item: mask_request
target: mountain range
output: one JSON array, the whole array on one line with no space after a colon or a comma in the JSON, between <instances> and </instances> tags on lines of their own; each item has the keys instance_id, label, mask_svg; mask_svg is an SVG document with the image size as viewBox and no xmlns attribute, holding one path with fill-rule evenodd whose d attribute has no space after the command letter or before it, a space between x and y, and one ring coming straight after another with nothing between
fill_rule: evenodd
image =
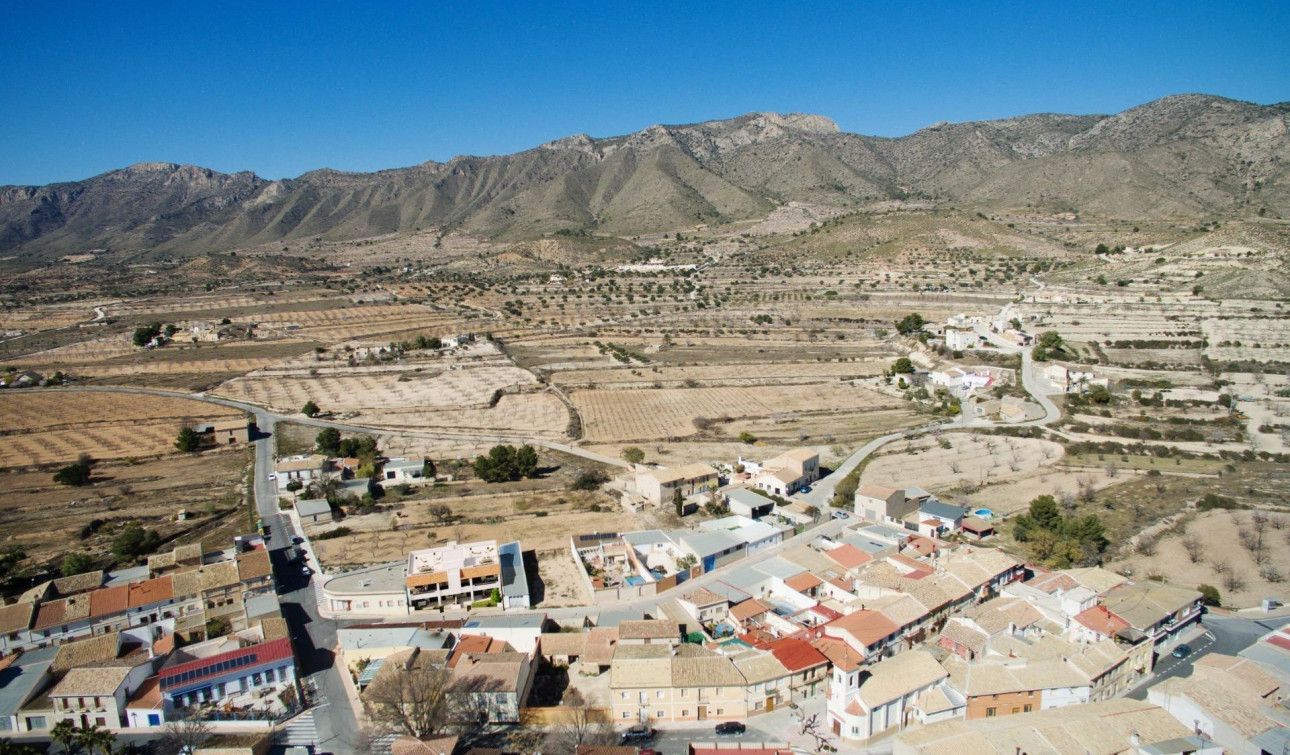
<instances>
[{"instance_id":1,"label":"mountain range","mask_svg":"<svg viewBox=\"0 0 1290 755\"><path fill-rule=\"evenodd\" d=\"M182 255L312 237L340 240L419 231L461 232L502 239L532 238L563 230L630 235L760 217L793 199L847 208L893 198L918 197L985 209L1042 207L1131 220L1184 219L1264 213L1290 216L1290 102L1266 106L1206 95L1175 95L1111 115L1034 114L1000 120L933 125L901 138L881 138L843 132L829 119L820 115L759 113L689 125L650 127L630 135L606 138L573 135L513 155L467 156L367 174L318 169L292 179L268 181L250 172L227 174L189 165L143 163L76 182L0 188L0 253L32 262L86 249L147 250Z\"/></svg>"}]
</instances>

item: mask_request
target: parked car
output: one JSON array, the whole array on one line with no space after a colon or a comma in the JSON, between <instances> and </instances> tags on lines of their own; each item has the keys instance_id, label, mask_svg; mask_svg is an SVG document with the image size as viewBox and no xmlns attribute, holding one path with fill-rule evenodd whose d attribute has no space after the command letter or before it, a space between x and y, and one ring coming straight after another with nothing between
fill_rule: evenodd
<instances>
[{"instance_id":1,"label":"parked car","mask_svg":"<svg viewBox=\"0 0 1290 755\"><path fill-rule=\"evenodd\" d=\"M656 730L642 725L638 725L630 728L621 734L620 741L623 744L627 744L646 741L653 739L657 734Z\"/></svg>"},{"instance_id":2,"label":"parked car","mask_svg":"<svg viewBox=\"0 0 1290 755\"><path fill-rule=\"evenodd\" d=\"M1185 658L1191 654L1192 648L1187 644L1181 644L1172 651L1172 656L1175 658L1181 659Z\"/></svg>"},{"instance_id":3,"label":"parked car","mask_svg":"<svg viewBox=\"0 0 1290 755\"><path fill-rule=\"evenodd\" d=\"M849 518L849 514L845 511L840 510L832 512L831 516L834 519L845 519Z\"/></svg>"},{"instance_id":4,"label":"parked car","mask_svg":"<svg viewBox=\"0 0 1290 755\"><path fill-rule=\"evenodd\" d=\"M274 473L269 473L267 477L268 481L275 481L276 479L276 474Z\"/></svg>"},{"instance_id":5,"label":"parked car","mask_svg":"<svg viewBox=\"0 0 1290 755\"><path fill-rule=\"evenodd\" d=\"M299 536L293 536L291 539L291 543L294 545L299 545L304 543L304 539Z\"/></svg>"},{"instance_id":6,"label":"parked car","mask_svg":"<svg viewBox=\"0 0 1290 755\"><path fill-rule=\"evenodd\" d=\"M307 565L301 567L301 572L303 576L308 577L312 575L313 573L312 569Z\"/></svg>"},{"instance_id":7,"label":"parked car","mask_svg":"<svg viewBox=\"0 0 1290 755\"><path fill-rule=\"evenodd\" d=\"M811 486L807 485L800 488L799 493L803 493L803 494L812 492L811 491Z\"/></svg>"},{"instance_id":8,"label":"parked car","mask_svg":"<svg viewBox=\"0 0 1290 755\"><path fill-rule=\"evenodd\" d=\"M745 733L746 727L744 723L736 721L728 721L716 725L715 729L716 735L738 735Z\"/></svg>"}]
</instances>

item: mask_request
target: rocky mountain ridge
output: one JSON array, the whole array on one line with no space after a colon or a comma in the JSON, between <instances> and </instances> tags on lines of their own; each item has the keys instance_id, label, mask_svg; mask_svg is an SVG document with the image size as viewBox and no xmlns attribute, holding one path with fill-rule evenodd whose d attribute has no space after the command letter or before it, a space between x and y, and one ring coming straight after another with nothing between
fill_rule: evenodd
<instances>
[{"instance_id":1,"label":"rocky mountain ridge","mask_svg":"<svg viewBox=\"0 0 1290 755\"><path fill-rule=\"evenodd\" d=\"M1265 106L1205 95L1177 95L1108 116L1040 114L990 121L937 124L896 139L845 133L831 120L820 115L761 113L688 125L658 125L618 137L568 136L519 153L485 157L471 156L372 173L315 170L293 179L269 181L248 172L226 174L185 164L143 163L81 181L37 187L0 187L0 254L35 260L94 247L184 254L230 249L294 238L354 239L392 233L434 229L513 239L532 238L564 229L628 234L763 217L776 207L795 200L847 208L894 197L915 196L985 208L1049 206L1126 219L1178 218L1255 213L1290 214L1290 103Z\"/></svg>"}]
</instances>

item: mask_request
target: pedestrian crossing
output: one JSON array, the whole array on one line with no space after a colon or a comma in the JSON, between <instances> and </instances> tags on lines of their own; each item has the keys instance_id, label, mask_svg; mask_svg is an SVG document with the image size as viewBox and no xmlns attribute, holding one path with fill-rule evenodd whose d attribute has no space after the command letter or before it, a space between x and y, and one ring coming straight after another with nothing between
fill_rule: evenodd
<instances>
[{"instance_id":1,"label":"pedestrian crossing","mask_svg":"<svg viewBox=\"0 0 1290 755\"><path fill-rule=\"evenodd\" d=\"M279 730L276 737L276 744L283 746L312 746L317 744L318 737L314 717L314 710L311 709L289 721L286 726Z\"/></svg>"}]
</instances>

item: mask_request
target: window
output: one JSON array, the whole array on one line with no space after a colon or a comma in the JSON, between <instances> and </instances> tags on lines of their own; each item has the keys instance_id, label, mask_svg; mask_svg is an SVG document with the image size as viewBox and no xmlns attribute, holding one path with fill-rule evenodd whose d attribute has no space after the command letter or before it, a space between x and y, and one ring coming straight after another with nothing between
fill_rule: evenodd
<instances>
[{"instance_id":1,"label":"window","mask_svg":"<svg viewBox=\"0 0 1290 755\"><path fill-rule=\"evenodd\" d=\"M1027 704L1023 706L1023 712L1027 713L1032 712L1033 708L1033 705L1029 704Z\"/></svg>"},{"instance_id":2,"label":"window","mask_svg":"<svg viewBox=\"0 0 1290 755\"><path fill-rule=\"evenodd\" d=\"M42 730L46 728L46 718L43 716L30 716L26 718L27 724L27 728L30 730Z\"/></svg>"},{"instance_id":3,"label":"window","mask_svg":"<svg viewBox=\"0 0 1290 755\"><path fill-rule=\"evenodd\" d=\"M622 719L626 719L630 717L630 712L626 711L625 710L622 714ZM626 693L624 693L624 697L626 697Z\"/></svg>"},{"instance_id":4,"label":"window","mask_svg":"<svg viewBox=\"0 0 1290 755\"><path fill-rule=\"evenodd\" d=\"M621 699L627 700L629 696L629 693L625 691L621 693ZM626 714L623 715L626 716Z\"/></svg>"},{"instance_id":5,"label":"window","mask_svg":"<svg viewBox=\"0 0 1290 755\"><path fill-rule=\"evenodd\" d=\"M657 690L659 691L656 691L656 699L662 699L665 693L661 690Z\"/></svg>"},{"instance_id":6,"label":"window","mask_svg":"<svg viewBox=\"0 0 1290 755\"><path fill-rule=\"evenodd\" d=\"M661 719L665 716L664 711L660 710L659 710L655 712L655 718L660 719Z\"/></svg>"},{"instance_id":7,"label":"window","mask_svg":"<svg viewBox=\"0 0 1290 755\"><path fill-rule=\"evenodd\" d=\"M95 721L96 725L101 727L106 725L106 717L96 717Z\"/></svg>"},{"instance_id":8,"label":"window","mask_svg":"<svg viewBox=\"0 0 1290 755\"><path fill-rule=\"evenodd\" d=\"M689 714L688 709L685 709L681 711L681 716L686 718Z\"/></svg>"},{"instance_id":9,"label":"window","mask_svg":"<svg viewBox=\"0 0 1290 755\"><path fill-rule=\"evenodd\" d=\"M723 709L717 707L715 715L719 715L717 716L723 715Z\"/></svg>"},{"instance_id":10,"label":"window","mask_svg":"<svg viewBox=\"0 0 1290 755\"><path fill-rule=\"evenodd\" d=\"M149 713L147 717L147 722L149 726L161 726L161 718L160 714L153 714Z\"/></svg>"},{"instance_id":11,"label":"window","mask_svg":"<svg viewBox=\"0 0 1290 755\"><path fill-rule=\"evenodd\" d=\"M995 717L997 713L997 709L994 707L990 707L986 709L986 717Z\"/></svg>"}]
</instances>

